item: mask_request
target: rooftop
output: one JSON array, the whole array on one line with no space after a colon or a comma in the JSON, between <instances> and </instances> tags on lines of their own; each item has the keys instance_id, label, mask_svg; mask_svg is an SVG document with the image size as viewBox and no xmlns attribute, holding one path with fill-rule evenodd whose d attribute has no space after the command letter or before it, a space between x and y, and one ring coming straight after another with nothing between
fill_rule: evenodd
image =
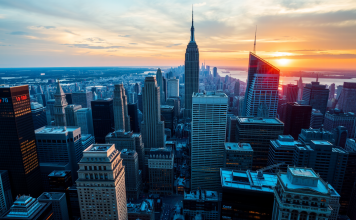
<instances>
[{"instance_id":1,"label":"rooftop","mask_svg":"<svg viewBox=\"0 0 356 220\"><path fill-rule=\"evenodd\" d=\"M111 146L112 145L93 145L91 148L86 150L86 151L97 152L104 152L108 151Z\"/></svg>"},{"instance_id":2,"label":"rooftop","mask_svg":"<svg viewBox=\"0 0 356 220\"><path fill-rule=\"evenodd\" d=\"M267 118L251 117L238 117L237 119L241 122L239 123L260 124L276 124L283 125L283 123L279 120L276 117L275 119L271 118Z\"/></svg>"},{"instance_id":3,"label":"rooftop","mask_svg":"<svg viewBox=\"0 0 356 220\"><path fill-rule=\"evenodd\" d=\"M57 192L45 192L41 194L38 198L40 200L58 200L62 198L63 197L65 197L65 193Z\"/></svg>"},{"instance_id":4,"label":"rooftop","mask_svg":"<svg viewBox=\"0 0 356 220\"><path fill-rule=\"evenodd\" d=\"M290 168L292 174L298 176L313 177L317 177L313 170L308 168Z\"/></svg>"},{"instance_id":5,"label":"rooftop","mask_svg":"<svg viewBox=\"0 0 356 220\"><path fill-rule=\"evenodd\" d=\"M48 175L50 177L65 177L66 175L71 173L71 171L69 170L55 170Z\"/></svg>"},{"instance_id":6,"label":"rooftop","mask_svg":"<svg viewBox=\"0 0 356 220\"><path fill-rule=\"evenodd\" d=\"M35 131L36 134L66 134L68 132L72 132L78 129L80 129L80 127L72 126L44 126L46 127L42 127L36 130Z\"/></svg>"},{"instance_id":7,"label":"rooftop","mask_svg":"<svg viewBox=\"0 0 356 220\"><path fill-rule=\"evenodd\" d=\"M253 151L253 150L250 144L248 143L240 143L226 142L225 145L225 150L242 151Z\"/></svg>"},{"instance_id":8,"label":"rooftop","mask_svg":"<svg viewBox=\"0 0 356 220\"><path fill-rule=\"evenodd\" d=\"M217 191L199 190L195 190L197 191L190 191L190 193L188 193L184 192L184 200L196 200L213 201L218 201L218 195Z\"/></svg>"},{"instance_id":9,"label":"rooftop","mask_svg":"<svg viewBox=\"0 0 356 220\"><path fill-rule=\"evenodd\" d=\"M211 97L216 98L223 97L227 97L227 95L225 93L221 92L207 92L205 93L193 93L192 97L193 95L193 97L204 98Z\"/></svg>"},{"instance_id":10,"label":"rooftop","mask_svg":"<svg viewBox=\"0 0 356 220\"><path fill-rule=\"evenodd\" d=\"M240 189L258 191L273 193L273 187L276 185L277 181L277 175L275 174L263 174L263 177L261 178L257 176L257 172L248 170L246 171L238 171L229 169L221 168L220 170L220 174L222 187L226 187Z\"/></svg>"}]
</instances>

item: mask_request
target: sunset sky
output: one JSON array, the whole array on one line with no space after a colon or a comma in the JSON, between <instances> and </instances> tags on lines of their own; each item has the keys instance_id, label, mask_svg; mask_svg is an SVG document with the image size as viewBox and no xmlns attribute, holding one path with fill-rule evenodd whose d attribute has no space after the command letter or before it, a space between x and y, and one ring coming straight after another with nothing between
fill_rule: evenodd
<instances>
[{"instance_id":1,"label":"sunset sky","mask_svg":"<svg viewBox=\"0 0 356 220\"><path fill-rule=\"evenodd\" d=\"M356 0L311 0L301 1L285 0L245 1L236 0L228 1L143 0L120 1L68 0L55 1L47 0L0 0L0 67L95 66L175 66L184 64L184 53L190 36L191 18L191 8L194 3L194 16L195 36L200 52L200 62L206 61L210 66L224 66L247 67L248 52L253 50L253 43L256 25L257 25L257 54L279 67L356 69Z\"/></svg>"}]
</instances>

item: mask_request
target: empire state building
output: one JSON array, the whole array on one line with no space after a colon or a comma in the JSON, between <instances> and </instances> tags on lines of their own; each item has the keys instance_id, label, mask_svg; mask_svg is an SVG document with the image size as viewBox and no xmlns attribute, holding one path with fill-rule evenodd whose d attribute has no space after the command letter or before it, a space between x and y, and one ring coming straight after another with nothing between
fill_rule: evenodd
<instances>
[{"instance_id":1,"label":"empire state building","mask_svg":"<svg viewBox=\"0 0 356 220\"><path fill-rule=\"evenodd\" d=\"M185 106L184 117L187 118L191 118L192 116L192 95L193 93L197 93L199 90L199 52L198 47L195 41L194 33L193 14L193 10L192 13L192 21L191 32L190 41L187 47L185 55Z\"/></svg>"}]
</instances>

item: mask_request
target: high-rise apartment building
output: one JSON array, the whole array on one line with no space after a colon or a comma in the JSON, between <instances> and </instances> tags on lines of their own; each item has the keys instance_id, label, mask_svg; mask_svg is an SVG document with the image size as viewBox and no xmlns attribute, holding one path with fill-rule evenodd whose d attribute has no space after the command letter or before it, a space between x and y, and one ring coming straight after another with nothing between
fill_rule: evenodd
<instances>
[{"instance_id":1,"label":"high-rise apartment building","mask_svg":"<svg viewBox=\"0 0 356 220\"><path fill-rule=\"evenodd\" d=\"M252 148L254 152L253 167L254 170L263 168L267 165L269 146L270 148L270 140L278 139L278 136L283 134L284 128L284 124L280 120L276 119L268 119L248 117L238 117L236 126L236 137L235 141L242 143L250 143Z\"/></svg>"},{"instance_id":2,"label":"high-rise apartment building","mask_svg":"<svg viewBox=\"0 0 356 220\"><path fill-rule=\"evenodd\" d=\"M319 110L313 109L312 110L310 122L310 128L314 129L318 129L322 127L323 124L324 116Z\"/></svg>"},{"instance_id":3,"label":"high-rise apartment building","mask_svg":"<svg viewBox=\"0 0 356 220\"><path fill-rule=\"evenodd\" d=\"M198 93L193 93L193 106L191 128L191 189L195 190L199 188L208 190L213 189L217 190L221 187L219 174L220 168L224 166L224 155L225 147L224 147L226 128L227 118L228 98L225 93L217 93L213 92L208 94Z\"/></svg>"},{"instance_id":4,"label":"high-rise apartment building","mask_svg":"<svg viewBox=\"0 0 356 220\"><path fill-rule=\"evenodd\" d=\"M252 170L253 154L253 150L250 144L248 143L235 143L227 142L225 143L224 162L224 166L226 169L239 170Z\"/></svg>"},{"instance_id":5,"label":"high-rise apartment building","mask_svg":"<svg viewBox=\"0 0 356 220\"><path fill-rule=\"evenodd\" d=\"M110 132L114 131L114 126L115 128L114 122L113 101L113 99L107 98L109 99L96 100L91 102L93 125L95 139L97 143L105 143L105 138Z\"/></svg>"},{"instance_id":6,"label":"high-rise apartment building","mask_svg":"<svg viewBox=\"0 0 356 220\"><path fill-rule=\"evenodd\" d=\"M165 146L164 141L164 123L161 119L160 98L160 88L157 84L155 77L146 77L144 86L142 90L143 100L143 120L141 124L141 131L144 144L145 148L149 149L152 148L162 148Z\"/></svg>"},{"instance_id":7,"label":"high-rise apartment building","mask_svg":"<svg viewBox=\"0 0 356 220\"><path fill-rule=\"evenodd\" d=\"M66 126L78 126L77 123L77 112L82 108L81 105L71 104L65 108L66 122Z\"/></svg>"},{"instance_id":8,"label":"high-rise apartment building","mask_svg":"<svg viewBox=\"0 0 356 220\"><path fill-rule=\"evenodd\" d=\"M192 15L192 19L191 34L189 43L188 43L185 55L185 95L184 100L185 104L184 117L187 118L191 118L192 116L192 97L193 93L195 93L199 92L199 50L197 45L195 41L193 18L193 13Z\"/></svg>"},{"instance_id":9,"label":"high-rise apartment building","mask_svg":"<svg viewBox=\"0 0 356 220\"><path fill-rule=\"evenodd\" d=\"M91 101L93 101L93 96L92 92L88 91L80 91L82 92L78 92L72 93L72 100L73 104L81 105L83 109L84 108L91 108Z\"/></svg>"},{"instance_id":10,"label":"high-rise apartment building","mask_svg":"<svg viewBox=\"0 0 356 220\"><path fill-rule=\"evenodd\" d=\"M275 196L272 219L278 220L299 219L308 219L312 220L321 219L328 219L331 214L332 210L329 206L331 199L331 190L326 182L311 168L293 167L288 167L287 172L279 172L277 175L278 181L274 190L274 194Z\"/></svg>"},{"instance_id":11,"label":"high-rise apartment building","mask_svg":"<svg viewBox=\"0 0 356 220\"><path fill-rule=\"evenodd\" d=\"M121 151L121 157L123 161L123 166L125 167L126 197L129 200L135 200L139 199L139 196L141 192L142 180L142 172L139 168L139 158L137 152L134 150L130 150L124 149L122 150Z\"/></svg>"},{"instance_id":12,"label":"high-rise apartment building","mask_svg":"<svg viewBox=\"0 0 356 220\"><path fill-rule=\"evenodd\" d=\"M65 193L57 192L43 192L38 198L38 202L47 203L52 203L53 217L54 220L60 220L69 219L66 197Z\"/></svg>"},{"instance_id":13,"label":"high-rise apartment building","mask_svg":"<svg viewBox=\"0 0 356 220\"><path fill-rule=\"evenodd\" d=\"M269 118L275 118L277 114L278 98L278 90L279 82L280 70L271 64L259 57L254 53L250 53L249 58L248 78L245 96L244 111L245 111L243 115L250 116L257 116L258 109L261 104L266 104L268 108Z\"/></svg>"},{"instance_id":14,"label":"high-rise apartment building","mask_svg":"<svg viewBox=\"0 0 356 220\"><path fill-rule=\"evenodd\" d=\"M27 84L26 86L6 87L0 87L0 144L0 170L7 170L9 174L13 199L16 195L23 194L30 194L34 196L39 196L41 193L41 189L40 172L35 138L35 134L33 128L33 121L31 111L29 91Z\"/></svg>"},{"instance_id":15,"label":"high-rise apartment building","mask_svg":"<svg viewBox=\"0 0 356 220\"><path fill-rule=\"evenodd\" d=\"M34 130L38 129L39 128L47 125L46 110L46 108L42 106L44 105L37 103L39 102L31 102L31 110L33 121L34 126Z\"/></svg>"},{"instance_id":16,"label":"high-rise apartment building","mask_svg":"<svg viewBox=\"0 0 356 220\"><path fill-rule=\"evenodd\" d=\"M110 144L93 144L83 152L83 157L79 164L78 177L77 184L78 196L81 214L81 219L86 220L92 219L127 220L127 209L125 183L125 171L120 154L120 151L116 150L114 145Z\"/></svg>"},{"instance_id":17,"label":"high-rise apartment building","mask_svg":"<svg viewBox=\"0 0 356 220\"><path fill-rule=\"evenodd\" d=\"M0 216L1 216L8 210L9 210L13 203L13 199L12 198L10 180L9 175L7 171L5 170L0 170Z\"/></svg>"},{"instance_id":18,"label":"high-rise apartment building","mask_svg":"<svg viewBox=\"0 0 356 220\"><path fill-rule=\"evenodd\" d=\"M84 134L90 134L94 136L93 126L92 111L90 108L82 108L77 111L77 115L76 120L77 118L76 124L77 122L77 126L81 128L81 133Z\"/></svg>"},{"instance_id":19,"label":"high-rise apartment building","mask_svg":"<svg viewBox=\"0 0 356 220\"><path fill-rule=\"evenodd\" d=\"M66 108L68 104L65 97L66 97L64 92L60 84L60 82L58 79L58 83L56 91L54 94L55 100L55 102L53 106L54 115L55 125L58 126L66 126L66 121L65 108Z\"/></svg>"},{"instance_id":20,"label":"high-rise apartment building","mask_svg":"<svg viewBox=\"0 0 356 220\"><path fill-rule=\"evenodd\" d=\"M285 114L284 129L284 134L287 135L291 135L294 139L298 139L299 134L300 134L302 129L307 129L310 127L310 123L312 108L310 105L304 105L294 102L290 103L287 103Z\"/></svg>"},{"instance_id":21,"label":"high-rise apartment building","mask_svg":"<svg viewBox=\"0 0 356 220\"><path fill-rule=\"evenodd\" d=\"M328 111L325 115L324 124L324 129L331 132L333 131L333 129L339 126L343 126L347 129L348 133L348 138L351 138L355 137L355 133L356 119L355 113L350 112L346 113L341 110L337 109L333 109Z\"/></svg>"},{"instance_id":22,"label":"high-rise apartment building","mask_svg":"<svg viewBox=\"0 0 356 220\"><path fill-rule=\"evenodd\" d=\"M346 112L352 112L356 113L356 83L352 82L344 82L343 88L338 101L338 108L343 111Z\"/></svg>"},{"instance_id":23,"label":"high-rise apartment building","mask_svg":"<svg viewBox=\"0 0 356 220\"><path fill-rule=\"evenodd\" d=\"M130 131L130 118L128 114L127 99L127 98L123 84L117 84L119 85L115 85L113 102L113 106L115 123L115 130L119 130Z\"/></svg>"},{"instance_id":24,"label":"high-rise apartment building","mask_svg":"<svg viewBox=\"0 0 356 220\"><path fill-rule=\"evenodd\" d=\"M72 171L74 182L77 178L76 170L78 170L78 163L82 157L82 153L83 149L81 139L81 131L79 127L61 127L47 126L36 130L36 139L38 154L38 158L40 163L55 163L53 162L69 163Z\"/></svg>"},{"instance_id":25,"label":"high-rise apartment building","mask_svg":"<svg viewBox=\"0 0 356 220\"><path fill-rule=\"evenodd\" d=\"M327 108L327 104L329 96L329 91L326 87L326 85L320 85L320 82L313 82L310 84L306 84L304 88L303 89L303 96L302 101L303 99L303 104L307 105L311 105L313 109L318 109L324 115L325 115Z\"/></svg>"},{"instance_id":26,"label":"high-rise apartment building","mask_svg":"<svg viewBox=\"0 0 356 220\"><path fill-rule=\"evenodd\" d=\"M173 195L174 175L174 155L173 151L171 147L166 147L164 148L151 148L149 153L148 164L149 173L150 193L165 195Z\"/></svg>"},{"instance_id":27,"label":"high-rise apartment building","mask_svg":"<svg viewBox=\"0 0 356 220\"><path fill-rule=\"evenodd\" d=\"M179 97L179 79L175 79L176 78L172 79L168 79L167 83L167 87L168 91L167 98L175 97Z\"/></svg>"}]
</instances>

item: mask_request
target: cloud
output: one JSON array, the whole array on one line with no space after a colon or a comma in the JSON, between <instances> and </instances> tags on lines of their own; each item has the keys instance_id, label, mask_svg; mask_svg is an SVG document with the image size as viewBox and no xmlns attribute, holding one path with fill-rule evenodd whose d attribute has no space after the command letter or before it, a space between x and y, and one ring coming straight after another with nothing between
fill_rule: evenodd
<instances>
[{"instance_id":1,"label":"cloud","mask_svg":"<svg viewBox=\"0 0 356 220\"><path fill-rule=\"evenodd\" d=\"M96 49L115 49L124 47L122 46L95 46L87 44L63 44L61 45L65 45L69 47L77 48L81 48Z\"/></svg>"},{"instance_id":2,"label":"cloud","mask_svg":"<svg viewBox=\"0 0 356 220\"><path fill-rule=\"evenodd\" d=\"M195 8L196 7L200 7L206 5L206 2L202 2L204 3L199 3L193 4Z\"/></svg>"},{"instance_id":3,"label":"cloud","mask_svg":"<svg viewBox=\"0 0 356 220\"><path fill-rule=\"evenodd\" d=\"M131 35L117 35L120 37L131 37Z\"/></svg>"},{"instance_id":4,"label":"cloud","mask_svg":"<svg viewBox=\"0 0 356 220\"><path fill-rule=\"evenodd\" d=\"M303 55L287 56L269 57L265 59L280 59L284 58L289 59L356 59L356 54L329 54L325 53L327 54L308 55Z\"/></svg>"},{"instance_id":5,"label":"cloud","mask_svg":"<svg viewBox=\"0 0 356 220\"><path fill-rule=\"evenodd\" d=\"M6 18L5 17L5 16L1 14L0 15L0 19Z\"/></svg>"},{"instance_id":6,"label":"cloud","mask_svg":"<svg viewBox=\"0 0 356 220\"><path fill-rule=\"evenodd\" d=\"M100 43L105 42L105 40L101 38L95 37L91 38L87 38L86 40L91 42Z\"/></svg>"},{"instance_id":7,"label":"cloud","mask_svg":"<svg viewBox=\"0 0 356 220\"><path fill-rule=\"evenodd\" d=\"M0 43L0 46L12 46L10 45L1 45Z\"/></svg>"},{"instance_id":8,"label":"cloud","mask_svg":"<svg viewBox=\"0 0 356 220\"><path fill-rule=\"evenodd\" d=\"M67 30L63 30L66 32L77 36L81 36L80 35L71 31L66 29Z\"/></svg>"},{"instance_id":9,"label":"cloud","mask_svg":"<svg viewBox=\"0 0 356 220\"><path fill-rule=\"evenodd\" d=\"M109 51L105 51L108 52L116 52L118 50L107 50Z\"/></svg>"},{"instance_id":10,"label":"cloud","mask_svg":"<svg viewBox=\"0 0 356 220\"><path fill-rule=\"evenodd\" d=\"M24 35L22 36L26 35L30 35L26 32L20 31L14 31L9 34L14 35Z\"/></svg>"},{"instance_id":11,"label":"cloud","mask_svg":"<svg viewBox=\"0 0 356 220\"><path fill-rule=\"evenodd\" d=\"M137 45L137 43L128 43L132 45Z\"/></svg>"},{"instance_id":12,"label":"cloud","mask_svg":"<svg viewBox=\"0 0 356 220\"><path fill-rule=\"evenodd\" d=\"M178 43L176 44L172 44L165 47L170 47L168 48L172 47L182 45L182 43Z\"/></svg>"}]
</instances>

